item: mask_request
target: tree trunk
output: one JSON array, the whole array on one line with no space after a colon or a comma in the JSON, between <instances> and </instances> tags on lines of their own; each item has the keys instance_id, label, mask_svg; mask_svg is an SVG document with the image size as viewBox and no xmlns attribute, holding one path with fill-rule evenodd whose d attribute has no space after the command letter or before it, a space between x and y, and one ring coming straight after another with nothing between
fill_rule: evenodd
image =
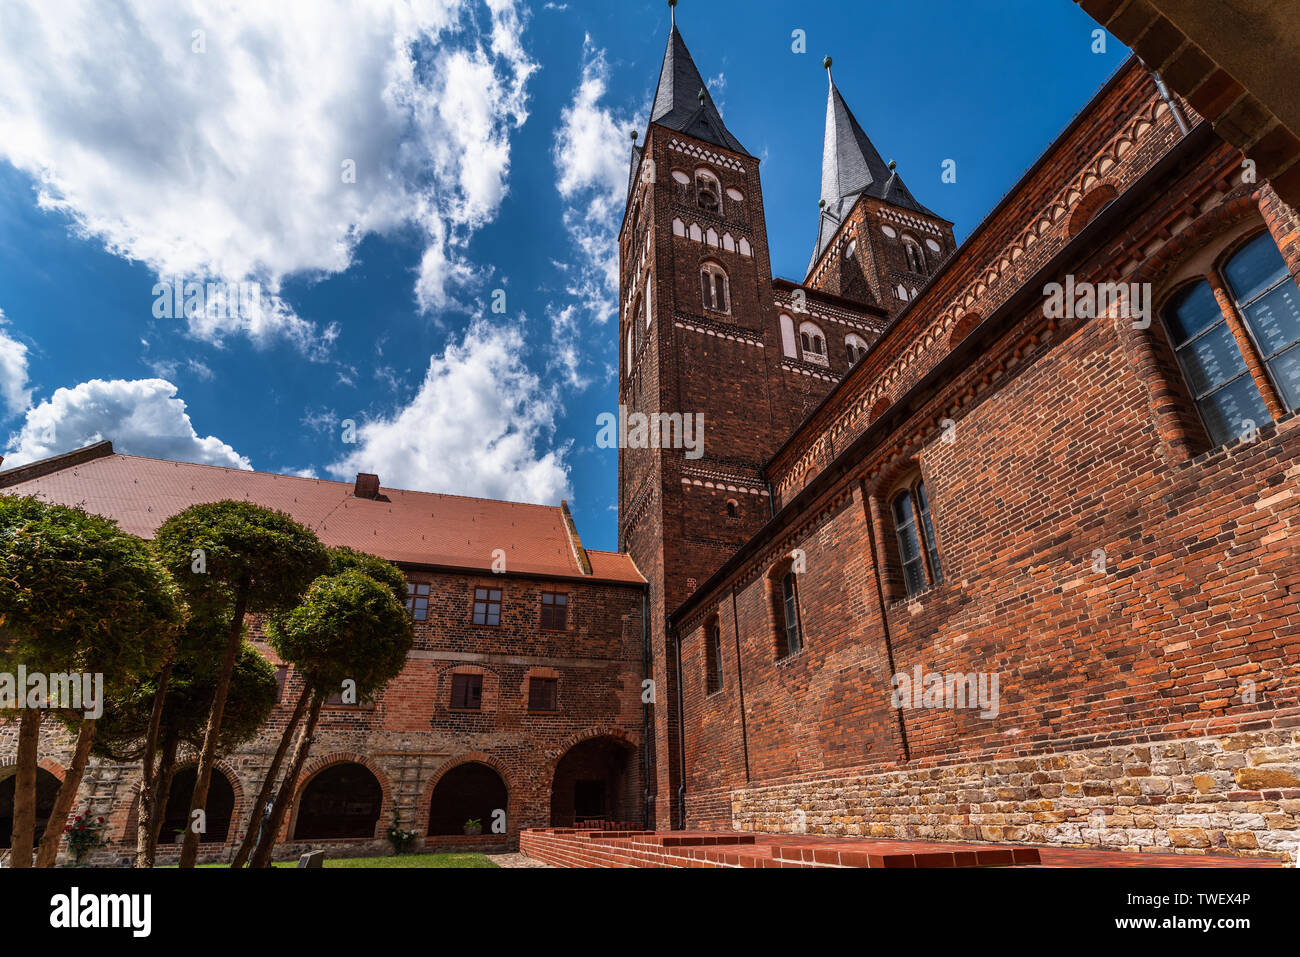
<instances>
[{"instance_id":1,"label":"tree trunk","mask_svg":"<svg viewBox=\"0 0 1300 957\"><path fill-rule=\"evenodd\" d=\"M146 867L152 868L155 864L156 850L166 815L166 808L169 802L174 777L176 752L178 747L178 738L173 732L165 738L158 771L157 791L151 820L149 824Z\"/></svg>"},{"instance_id":2,"label":"tree trunk","mask_svg":"<svg viewBox=\"0 0 1300 957\"><path fill-rule=\"evenodd\" d=\"M194 810L205 810L212 773L215 764L219 735L235 661L242 641L243 623L250 586L249 578L246 574L239 584L227 645L224 652L203 745L198 761L196 783L192 794L179 867L194 868L198 853L200 835L193 830L192 823Z\"/></svg>"},{"instance_id":3,"label":"tree trunk","mask_svg":"<svg viewBox=\"0 0 1300 957\"><path fill-rule=\"evenodd\" d=\"M13 822L11 841L11 868L31 868L33 863L37 766L40 728L42 713L39 709L23 708L20 716Z\"/></svg>"},{"instance_id":4,"label":"tree trunk","mask_svg":"<svg viewBox=\"0 0 1300 957\"><path fill-rule=\"evenodd\" d=\"M292 802L297 781L309 752L317 723L325 698L324 693L318 690L313 695L310 712L302 733L296 744L290 766L280 787L270 819L267 823L250 865L256 868L268 867L277 835Z\"/></svg>"},{"instance_id":5,"label":"tree trunk","mask_svg":"<svg viewBox=\"0 0 1300 957\"><path fill-rule=\"evenodd\" d=\"M88 762L96 728L96 720L87 718L82 721L78 733L73 758L58 793L37 853L36 864L37 868L49 868L54 866L68 817L72 810Z\"/></svg>"},{"instance_id":6,"label":"tree trunk","mask_svg":"<svg viewBox=\"0 0 1300 957\"><path fill-rule=\"evenodd\" d=\"M173 663L170 657L160 675L157 691L153 705L142 761L142 778L137 815L135 868L153 867L150 843L150 829L157 797L157 788L160 768L154 766L165 698Z\"/></svg>"},{"instance_id":7,"label":"tree trunk","mask_svg":"<svg viewBox=\"0 0 1300 957\"><path fill-rule=\"evenodd\" d=\"M258 839L258 831L265 806L271 796L280 768L312 693L310 684L305 684L303 690L299 696L294 710L282 734L279 744L268 769L258 795L250 810L247 827L239 849L231 864L231 868L243 868Z\"/></svg>"}]
</instances>

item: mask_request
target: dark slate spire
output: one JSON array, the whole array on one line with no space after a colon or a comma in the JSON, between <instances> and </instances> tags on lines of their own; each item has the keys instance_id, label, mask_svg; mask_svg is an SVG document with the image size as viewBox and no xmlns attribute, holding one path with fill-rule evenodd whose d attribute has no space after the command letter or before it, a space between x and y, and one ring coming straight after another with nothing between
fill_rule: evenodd
<instances>
[{"instance_id":1,"label":"dark slate spire","mask_svg":"<svg viewBox=\"0 0 1300 957\"><path fill-rule=\"evenodd\" d=\"M832 60L829 56L824 60L829 82L821 187L821 205L817 242L809 268L813 267L860 195L865 193L892 205L930 216L935 215L912 196L892 163L887 166L841 96L830 72Z\"/></svg>"},{"instance_id":2,"label":"dark slate spire","mask_svg":"<svg viewBox=\"0 0 1300 957\"><path fill-rule=\"evenodd\" d=\"M662 67L651 115L651 121L693 137L733 151L748 154L741 143L728 131L676 26L674 19Z\"/></svg>"}]
</instances>

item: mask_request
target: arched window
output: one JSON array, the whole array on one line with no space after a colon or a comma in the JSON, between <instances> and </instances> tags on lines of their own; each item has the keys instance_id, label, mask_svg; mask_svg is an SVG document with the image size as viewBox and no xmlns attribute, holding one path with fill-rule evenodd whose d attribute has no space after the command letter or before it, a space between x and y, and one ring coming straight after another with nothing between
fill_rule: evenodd
<instances>
[{"instance_id":1,"label":"arched window","mask_svg":"<svg viewBox=\"0 0 1300 957\"><path fill-rule=\"evenodd\" d=\"M715 263L706 263L702 266L701 276L704 309L725 313L730 313L729 282L725 269Z\"/></svg>"},{"instance_id":2,"label":"arched window","mask_svg":"<svg viewBox=\"0 0 1300 957\"><path fill-rule=\"evenodd\" d=\"M716 176L706 169L698 169L695 174L696 203L699 208L715 213L721 211L721 190L719 182Z\"/></svg>"},{"instance_id":3,"label":"arched window","mask_svg":"<svg viewBox=\"0 0 1300 957\"><path fill-rule=\"evenodd\" d=\"M707 623L705 628L706 678L706 694L712 694L720 690L722 686L721 669L721 631L719 618L715 614Z\"/></svg>"},{"instance_id":4,"label":"arched window","mask_svg":"<svg viewBox=\"0 0 1300 957\"><path fill-rule=\"evenodd\" d=\"M845 337L845 343L849 366L855 365L867 352L867 344L863 339L855 334L851 333Z\"/></svg>"},{"instance_id":5,"label":"arched window","mask_svg":"<svg viewBox=\"0 0 1300 957\"><path fill-rule=\"evenodd\" d=\"M1224 263L1222 270L1227 287L1277 390L1285 406L1290 410L1300 409L1300 292L1270 234L1265 231L1246 243Z\"/></svg>"},{"instance_id":6,"label":"arched window","mask_svg":"<svg viewBox=\"0 0 1300 957\"><path fill-rule=\"evenodd\" d=\"M1198 280L1178 293L1166 306L1162 312L1178 360L1213 445L1221 445L1242 432L1246 419L1262 425L1271 419L1226 319L1221 311L1208 280Z\"/></svg>"},{"instance_id":7,"label":"arched window","mask_svg":"<svg viewBox=\"0 0 1300 957\"><path fill-rule=\"evenodd\" d=\"M919 243L909 236L904 236L902 241L909 271L922 275L926 275L926 262L923 250Z\"/></svg>"},{"instance_id":8,"label":"arched window","mask_svg":"<svg viewBox=\"0 0 1300 957\"><path fill-rule=\"evenodd\" d=\"M788 568L780 579L780 601L781 617L780 622L782 643L778 650L778 658L796 654L802 649L803 641L798 596L797 576L793 569Z\"/></svg>"},{"instance_id":9,"label":"arched window","mask_svg":"<svg viewBox=\"0 0 1300 957\"><path fill-rule=\"evenodd\" d=\"M804 360L826 365L826 349L824 335L819 327L814 323L806 321L800 324L800 340Z\"/></svg>"},{"instance_id":10,"label":"arched window","mask_svg":"<svg viewBox=\"0 0 1300 957\"><path fill-rule=\"evenodd\" d=\"M779 316L783 353L787 358L798 358L798 353L792 316L784 313Z\"/></svg>"},{"instance_id":11,"label":"arched window","mask_svg":"<svg viewBox=\"0 0 1300 957\"><path fill-rule=\"evenodd\" d=\"M728 518L737 518L739 513L738 504L734 499L726 501L726 513Z\"/></svg>"},{"instance_id":12,"label":"arched window","mask_svg":"<svg viewBox=\"0 0 1300 957\"><path fill-rule=\"evenodd\" d=\"M942 573L925 484L922 479L918 478L896 493L891 505L900 552L905 586L909 596L919 593L928 587L942 582Z\"/></svg>"}]
</instances>

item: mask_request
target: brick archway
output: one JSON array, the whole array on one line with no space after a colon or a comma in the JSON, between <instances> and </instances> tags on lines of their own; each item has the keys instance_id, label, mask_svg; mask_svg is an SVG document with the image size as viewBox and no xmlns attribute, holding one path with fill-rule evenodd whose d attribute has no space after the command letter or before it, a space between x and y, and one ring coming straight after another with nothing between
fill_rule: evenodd
<instances>
[{"instance_id":1,"label":"brick archway","mask_svg":"<svg viewBox=\"0 0 1300 957\"><path fill-rule=\"evenodd\" d=\"M504 783L511 801L514 802L520 790L509 769L499 760L485 753L471 751L459 755L446 761L437 768L421 792L420 803L415 810L417 819L415 823L423 826L423 833L428 836L429 813L434 792L438 784L447 773L465 764L474 763L485 765L497 773ZM509 832L515 831L514 819L517 815L509 813L507 823ZM548 782L549 773L552 769L548 764Z\"/></svg>"},{"instance_id":2,"label":"brick archway","mask_svg":"<svg viewBox=\"0 0 1300 957\"><path fill-rule=\"evenodd\" d=\"M309 760L301 773L295 786L292 805L281 830L278 840L284 842L295 840L293 836L296 832L303 794L310 783L323 772L342 764L355 764L366 768L374 777L380 788L381 794L380 807L374 834L368 839L377 839L382 836L392 812L393 804L392 789L387 776L378 764L367 755L351 752L333 752Z\"/></svg>"},{"instance_id":3,"label":"brick archway","mask_svg":"<svg viewBox=\"0 0 1300 957\"><path fill-rule=\"evenodd\" d=\"M240 838L239 830L243 825L248 806L241 780L233 767L226 760L218 759L213 766L214 773L220 771L231 786L233 794L233 803L226 840L227 844ZM121 803L114 810L111 820L112 830L120 834L123 842L133 846L136 842L139 810L139 799L142 783L137 780L129 789L125 802L124 816L120 813ZM197 757L190 757L177 762L173 770L173 782L176 775L197 766Z\"/></svg>"},{"instance_id":4,"label":"brick archway","mask_svg":"<svg viewBox=\"0 0 1300 957\"><path fill-rule=\"evenodd\" d=\"M460 834L459 825L474 817L481 821L484 834L491 833L492 816L498 808L505 811L506 835L517 833L516 792L503 764L482 754L471 752L446 763L439 768L424 790L421 808L416 813L423 816L424 834L429 838ZM440 796L438 787L445 783L457 789L449 795L445 789ZM435 800L439 806L435 815Z\"/></svg>"},{"instance_id":5,"label":"brick archway","mask_svg":"<svg viewBox=\"0 0 1300 957\"><path fill-rule=\"evenodd\" d=\"M62 767L48 759L38 759L37 766L35 828L35 842L39 844L55 800L66 773ZM12 781L16 784L17 764L0 765L0 785L5 785ZM8 816L5 824L0 826L0 850L8 849L11 832L12 817ZM9 811L12 816L14 801L10 800Z\"/></svg>"},{"instance_id":6,"label":"brick archway","mask_svg":"<svg viewBox=\"0 0 1300 957\"><path fill-rule=\"evenodd\" d=\"M547 751L548 786L550 793L550 822L552 826L570 826L577 820L599 819L625 821L636 817L637 796L633 787L636 779L633 759L637 749L630 735L621 727L590 728L564 740L561 746Z\"/></svg>"}]
</instances>

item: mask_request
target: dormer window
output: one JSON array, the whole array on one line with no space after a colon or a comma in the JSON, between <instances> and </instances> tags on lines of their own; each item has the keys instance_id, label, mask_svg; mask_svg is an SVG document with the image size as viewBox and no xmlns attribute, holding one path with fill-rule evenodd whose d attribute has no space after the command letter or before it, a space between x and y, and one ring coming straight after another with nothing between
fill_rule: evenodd
<instances>
[{"instance_id":1,"label":"dormer window","mask_svg":"<svg viewBox=\"0 0 1300 957\"><path fill-rule=\"evenodd\" d=\"M707 170L702 169L695 172L695 180L696 203L698 207L709 212L721 213L721 188L717 177Z\"/></svg>"}]
</instances>

